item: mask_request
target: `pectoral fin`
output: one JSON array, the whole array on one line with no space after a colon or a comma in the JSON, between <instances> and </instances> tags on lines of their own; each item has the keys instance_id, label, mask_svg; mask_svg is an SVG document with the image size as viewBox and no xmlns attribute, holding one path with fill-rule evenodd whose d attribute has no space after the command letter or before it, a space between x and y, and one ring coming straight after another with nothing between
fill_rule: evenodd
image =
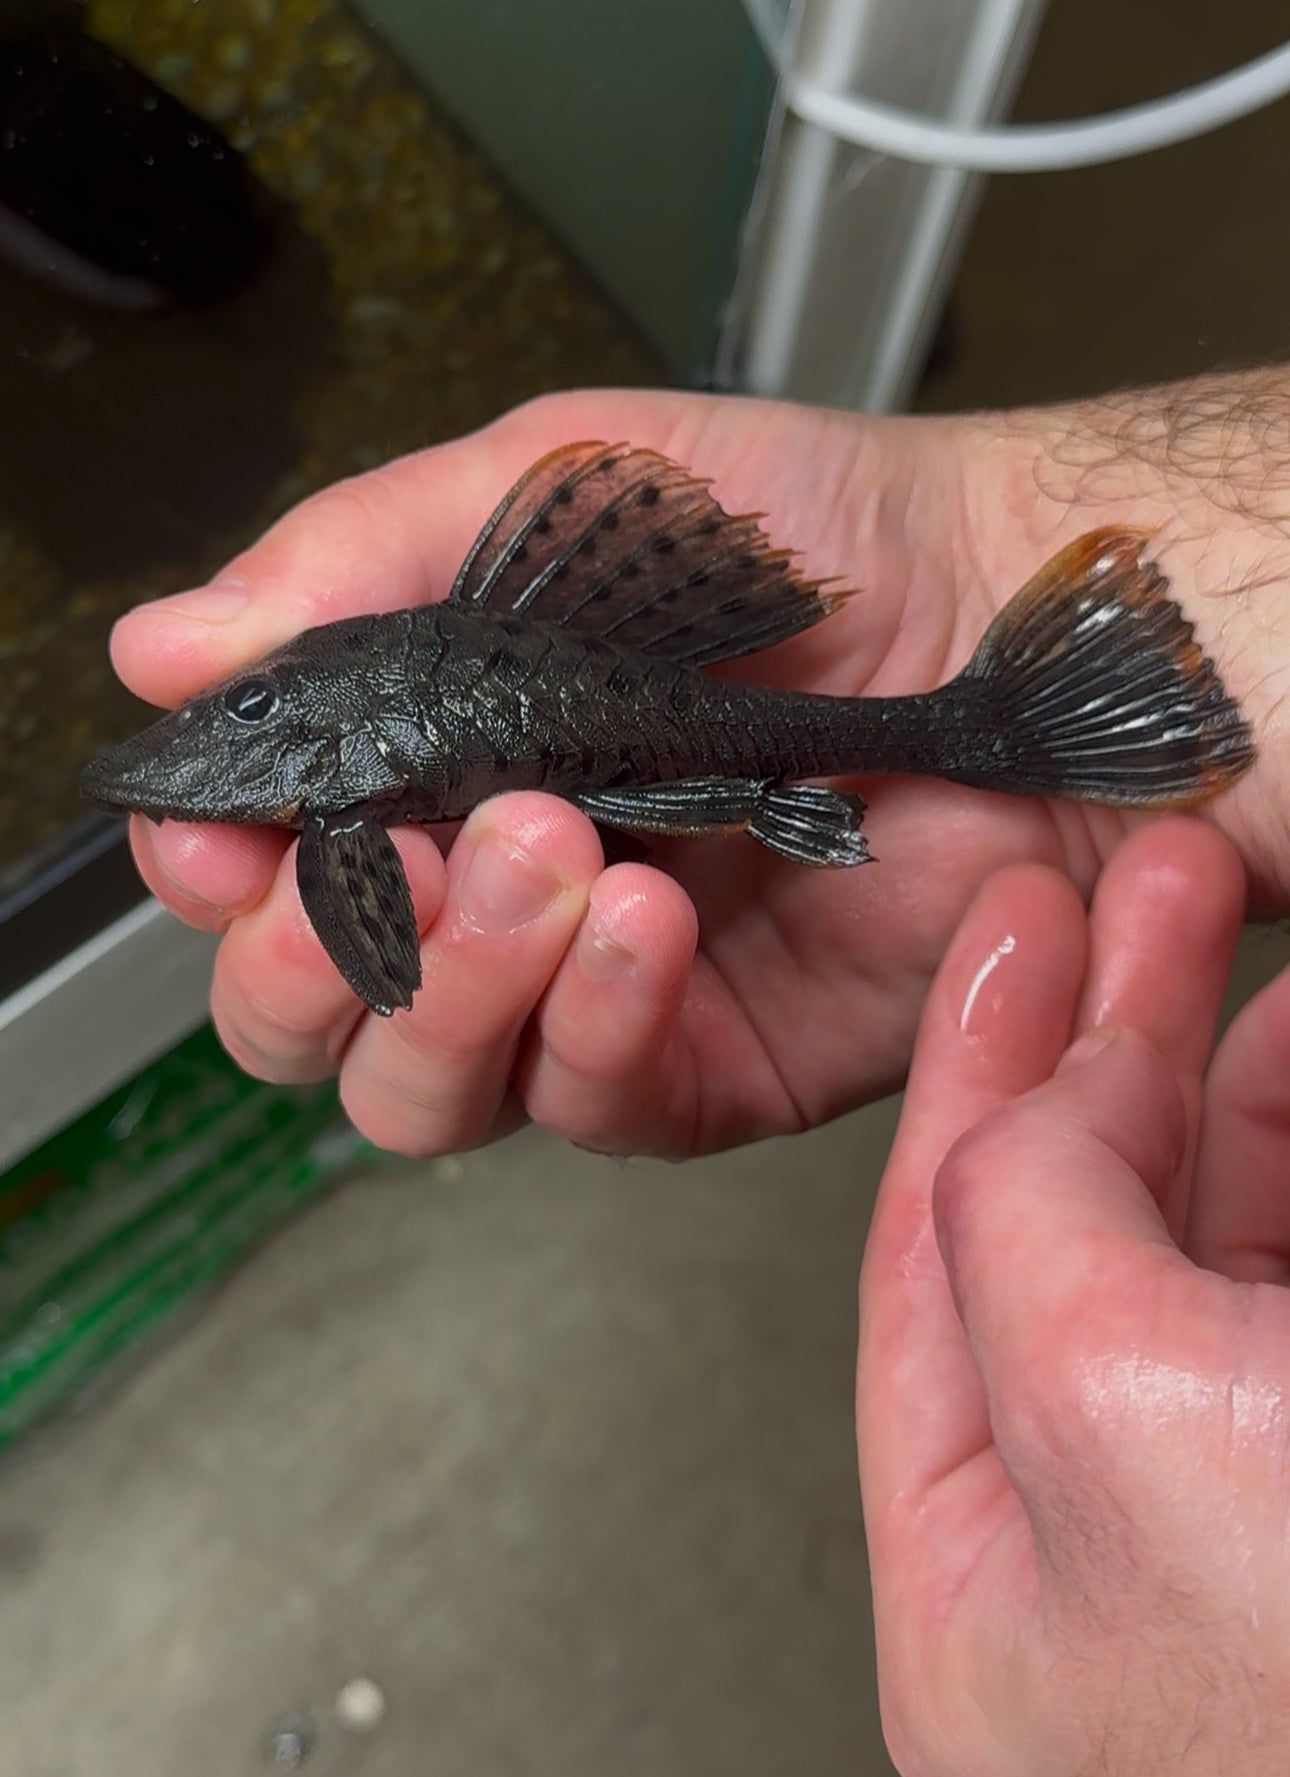
<instances>
[{"instance_id":1,"label":"pectoral fin","mask_svg":"<svg viewBox=\"0 0 1290 1777\"><path fill-rule=\"evenodd\" d=\"M372 1011L387 1017L397 1008L409 1008L421 981L419 938L409 887L399 854L385 827L372 817L353 812L309 821L300 837L297 858L297 880L303 906L323 946L347 983Z\"/></svg>"}]
</instances>

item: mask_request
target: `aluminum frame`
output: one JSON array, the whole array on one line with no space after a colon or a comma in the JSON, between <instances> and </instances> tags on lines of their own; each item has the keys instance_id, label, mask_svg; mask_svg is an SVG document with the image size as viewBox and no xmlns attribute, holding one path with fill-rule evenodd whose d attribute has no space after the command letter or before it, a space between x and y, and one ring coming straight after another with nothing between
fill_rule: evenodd
<instances>
[{"instance_id":1,"label":"aluminum frame","mask_svg":"<svg viewBox=\"0 0 1290 1777\"><path fill-rule=\"evenodd\" d=\"M0 1003L0 1172L196 1029L205 1017L216 938L182 926L151 898L131 910Z\"/></svg>"},{"instance_id":2,"label":"aluminum frame","mask_svg":"<svg viewBox=\"0 0 1290 1777\"><path fill-rule=\"evenodd\" d=\"M998 121L1011 103L1046 8L1046 0L794 0L745 0L750 17L781 75L781 99L721 348L721 380L754 392L872 411L899 409L912 392L945 300L981 190L981 178L952 168L923 168L865 151L795 117L783 95L802 85L837 93L855 92L965 125Z\"/></svg>"}]
</instances>

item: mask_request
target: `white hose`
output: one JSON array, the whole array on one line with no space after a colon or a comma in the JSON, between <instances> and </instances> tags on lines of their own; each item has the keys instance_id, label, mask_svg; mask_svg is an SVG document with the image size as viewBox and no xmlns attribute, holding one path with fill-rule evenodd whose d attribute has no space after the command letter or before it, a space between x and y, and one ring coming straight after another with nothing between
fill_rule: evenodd
<instances>
[{"instance_id":1,"label":"white hose","mask_svg":"<svg viewBox=\"0 0 1290 1777\"><path fill-rule=\"evenodd\" d=\"M1250 114L1290 94L1290 40L1230 72L1161 99L1073 122L984 129L965 128L865 99L834 93L785 69L781 69L782 96L788 109L800 118L858 146L907 161L979 172L1039 172L1097 165L1181 143Z\"/></svg>"}]
</instances>

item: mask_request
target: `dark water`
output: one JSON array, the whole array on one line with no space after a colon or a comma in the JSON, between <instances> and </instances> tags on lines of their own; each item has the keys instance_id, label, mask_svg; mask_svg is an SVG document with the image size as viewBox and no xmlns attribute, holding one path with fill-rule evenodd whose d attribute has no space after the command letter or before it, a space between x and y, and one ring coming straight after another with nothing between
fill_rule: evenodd
<instances>
[{"instance_id":1,"label":"dark water","mask_svg":"<svg viewBox=\"0 0 1290 1777\"><path fill-rule=\"evenodd\" d=\"M473 427L529 395L567 384L658 381L663 370L637 333L345 5L284 0L140 0L0 1L0 904L83 818L74 779L86 756L135 727L142 712L113 682L105 646L112 618L141 599L197 582L307 491L402 452Z\"/></svg>"}]
</instances>

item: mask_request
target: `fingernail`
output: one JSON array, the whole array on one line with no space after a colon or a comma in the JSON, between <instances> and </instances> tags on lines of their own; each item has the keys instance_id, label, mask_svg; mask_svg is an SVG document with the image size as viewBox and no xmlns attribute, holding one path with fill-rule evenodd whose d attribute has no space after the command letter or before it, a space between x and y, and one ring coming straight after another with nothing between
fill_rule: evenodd
<instances>
[{"instance_id":1,"label":"fingernail","mask_svg":"<svg viewBox=\"0 0 1290 1777\"><path fill-rule=\"evenodd\" d=\"M606 983L619 978L629 970L636 960L634 952L622 943L596 921L593 916L584 926L578 939L577 958L579 968L586 977L596 983Z\"/></svg>"},{"instance_id":2,"label":"fingernail","mask_svg":"<svg viewBox=\"0 0 1290 1777\"><path fill-rule=\"evenodd\" d=\"M1080 1067L1093 1059L1113 1042L1117 1034L1115 1026L1103 1025L1078 1037L1067 1049L1057 1067L1057 1073Z\"/></svg>"},{"instance_id":3,"label":"fingernail","mask_svg":"<svg viewBox=\"0 0 1290 1777\"><path fill-rule=\"evenodd\" d=\"M462 915L475 929L490 935L501 935L514 931L538 919L560 895L565 885L553 872L499 836L484 835L470 859L458 889L458 901Z\"/></svg>"},{"instance_id":4,"label":"fingernail","mask_svg":"<svg viewBox=\"0 0 1290 1777\"><path fill-rule=\"evenodd\" d=\"M233 620L245 610L250 597L238 581L222 582L217 581L205 586L185 591L152 601L136 609L176 615L209 624L219 624Z\"/></svg>"}]
</instances>

